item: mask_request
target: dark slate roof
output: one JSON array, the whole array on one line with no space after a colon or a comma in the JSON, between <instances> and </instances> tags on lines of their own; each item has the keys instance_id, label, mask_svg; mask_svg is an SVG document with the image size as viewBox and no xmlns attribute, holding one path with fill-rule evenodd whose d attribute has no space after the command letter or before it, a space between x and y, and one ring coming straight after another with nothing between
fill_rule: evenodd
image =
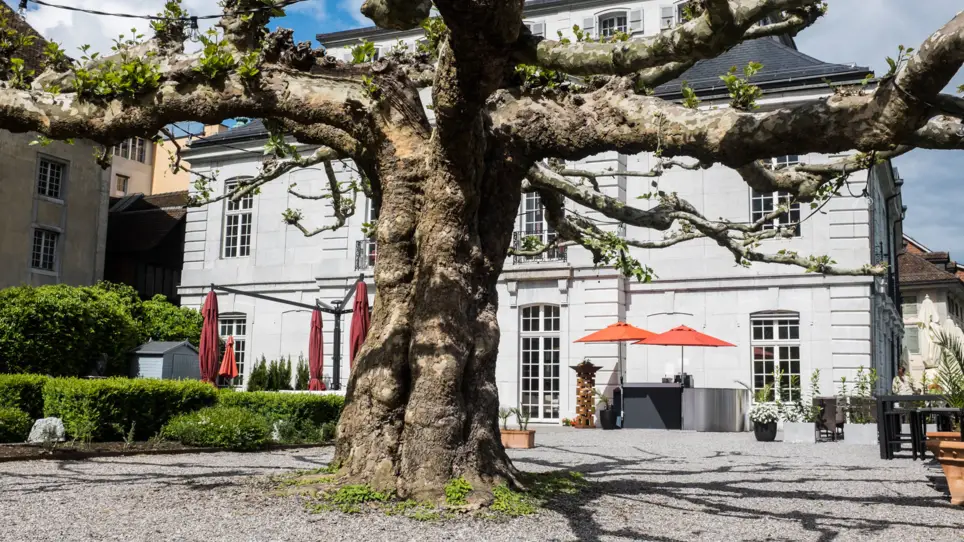
<instances>
[{"instance_id":1,"label":"dark slate roof","mask_svg":"<svg viewBox=\"0 0 964 542\"><path fill-rule=\"evenodd\" d=\"M183 345L186 346L196 352L198 351L187 341L178 342L156 341L152 341L141 345L135 351L136 354L150 354L161 355Z\"/></svg>"},{"instance_id":2,"label":"dark slate roof","mask_svg":"<svg viewBox=\"0 0 964 542\"><path fill-rule=\"evenodd\" d=\"M107 250L111 252L140 252L152 250L161 244L185 219L187 212L186 208L189 196L186 190L145 196L141 194L134 194L120 198L112 198L112 204L108 219Z\"/></svg>"},{"instance_id":3,"label":"dark slate roof","mask_svg":"<svg viewBox=\"0 0 964 542\"><path fill-rule=\"evenodd\" d=\"M268 133L260 119L256 119L240 127L234 128L205 138L197 139L188 146L191 148L201 148L250 140L261 139Z\"/></svg>"},{"instance_id":4,"label":"dark slate roof","mask_svg":"<svg viewBox=\"0 0 964 542\"><path fill-rule=\"evenodd\" d=\"M904 250L898 257L898 265L900 281L900 285L911 285L917 283L931 283L938 282L961 283L961 279L954 274L947 271L941 266L935 265L922 255L915 254Z\"/></svg>"},{"instance_id":5,"label":"dark slate roof","mask_svg":"<svg viewBox=\"0 0 964 542\"><path fill-rule=\"evenodd\" d=\"M740 70L753 60L764 66L750 81L764 89L820 83L826 78L833 81L861 79L872 71L867 67L827 63L804 54L772 38L761 38L741 43L716 58L700 61L677 79L655 88L656 95L670 97L679 94L682 82L686 82L701 95L726 94L725 86L720 78L733 66Z\"/></svg>"}]
</instances>

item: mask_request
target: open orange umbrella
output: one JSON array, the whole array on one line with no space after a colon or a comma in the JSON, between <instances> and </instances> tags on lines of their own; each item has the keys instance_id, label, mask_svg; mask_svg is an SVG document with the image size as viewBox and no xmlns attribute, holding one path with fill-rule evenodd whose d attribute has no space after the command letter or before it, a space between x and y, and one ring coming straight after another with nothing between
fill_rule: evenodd
<instances>
[{"instance_id":1,"label":"open orange umbrella","mask_svg":"<svg viewBox=\"0 0 964 542\"><path fill-rule=\"evenodd\" d=\"M219 370L219 375L228 379L233 379L237 377L239 373L238 372L234 348L234 337L228 337L224 354Z\"/></svg>"},{"instance_id":2,"label":"open orange umbrella","mask_svg":"<svg viewBox=\"0 0 964 542\"><path fill-rule=\"evenodd\" d=\"M681 346L681 379L684 372L683 363L683 349L687 346L710 347L736 347L733 344L699 332L686 326L679 326L661 334L638 341L632 344L672 346Z\"/></svg>"},{"instance_id":3,"label":"open orange umbrella","mask_svg":"<svg viewBox=\"0 0 964 542\"><path fill-rule=\"evenodd\" d=\"M655 333L637 327L624 322L617 322L579 339L573 342L613 342L640 341L655 336Z\"/></svg>"}]
</instances>

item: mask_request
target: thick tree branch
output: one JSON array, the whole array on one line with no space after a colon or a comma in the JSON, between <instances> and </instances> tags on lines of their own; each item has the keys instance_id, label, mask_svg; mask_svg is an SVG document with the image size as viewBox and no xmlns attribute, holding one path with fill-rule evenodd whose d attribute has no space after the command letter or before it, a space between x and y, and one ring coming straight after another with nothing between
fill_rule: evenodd
<instances>
[{"instance_id":1,"label":"thick tree branch","mask_svg":"<svg viewBox=\"0 0 964 542\"><path fill-rule=\"evenodd\" d=\"M808 8L816 14L804 26L811 24L823 13L817 8L821 0L746 0L727 2L714 0L702 14L692 20L654 36L616 43L595 43L589 42L567 43L530 36L523 36L516 51L518 61L575 75L611 74L626 75L650 68L656 68L672 63L683 63L717 56L747 38L746 34L755 24L768 16L785 10Z\"/></svg>"}]
</instances>

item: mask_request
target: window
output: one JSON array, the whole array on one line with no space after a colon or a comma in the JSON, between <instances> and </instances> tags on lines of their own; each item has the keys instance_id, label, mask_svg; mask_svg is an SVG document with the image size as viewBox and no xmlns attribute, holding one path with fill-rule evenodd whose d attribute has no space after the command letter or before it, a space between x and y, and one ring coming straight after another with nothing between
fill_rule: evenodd
<instances>
[{"instance_id":1,"label":"window","mask_svg":"<svg viewBox=\"0 0 964 542\"><path fill-rule=\"evenodd\" d=\"M751 189L751 224L763 219L782 206L790 206L788 211L763 223L762 229L767 230L794 224L794 236L801 236L800 222L801 214L799 202L793 202L793 197L789 192L783 191L764 193Z\"/></svg>"},{"instance_id":2,"label":"window","mask_svg":"<svg viewBox=\"0 0 964 542\"><path fill-rule=\"evenodd\" d=\"M57 245L59 234L56 232L40 229L35 229L34 234L31 261L31 268L47 271L55 271L56 261Z\"/></svg>"},{"instance_id":3,"label":"window","mask_svg":"<svg viewBox=\"0 0 964 542\"><path fill-rule=\"evenodd\" d=\"M751 319L752 338L751 342L753 361L753 382L754 392L762 390L768 383L773 389L768 399L773 400L779 387L781 400L786 401L797 400L801 398L800 338L799 317L787 315L759 316ZM779 372L780 382L774 380Z\"/></svg>"},{"instance_id":4,"label":"window","mask_svg":"<svg viewBox=\"0 0 964 542\"><path fill-rule=\"evenodd\" d=\"M63 183L66 170L66 164L45 158L39 158L37 191L39 195L55 199L61 199Z\"/></svg>"},{"instance_id":5,"label":"window","mask_svg":"<svg viewBox=\"0 0 964 542\"><path fill-rule=\"evenodd\" d=\"M908 325L904 327L904 343L910 354L920 354L919 335L919 328L915 325Z\"/></svg>"},{"instance_id":6,"label":"window","mask_svg":"<svg viewBox=\"0 0 964 542\"><path fill-rule=\"evenodd\" d=\"M673 27L675 23L675 16L673 7L669 6L661 7L660 27L662 31Z\"/></svg>"},{"instance_id":7,"label":"window","mask_svg":"<svg viewBox=\"0 0 964 542\"><path fill-rule=\"evenodd\" d=\"M785 168L794 165L799 164L800 160L798 155L783 155L785 156L775 157L764 161L764 166L770 169L774 169L776 170Z\"/></svg>"},{"instance_id":8,"label":"window","mask_svg":"<svg viewBox=\"0 0 964 542\"><path fill-rule=\"evenodd\" d=\"M253 194L248 194L237 201L226 200L223 242L223 258L245 257L250 255L251 247L253 212ZM225 191L231 191L237 187L237 182L229 183L225 185Z\"/></svg>"},{"instance_id":9,"label":"window","mask_svg":"<svg viewBox=\"0 0 964 542\"><path fill-rule=\"evenodd\" d=\"M545 219L545 211L538 193L525 193L521 205L519 230L516 236L515 247L521 250L525 238L533 238L540 244L545 245L555 241L557 234ZM517 263L527 261L546 261L565 260L565 247L555 247L539 255L535 256L524 256L515 259Z\"/></svg>"},{"instance_id":10,"label":"window","mask_svg":"<svg viewBox=\"0 0 964 542\"><path fill-rule=\"evenodd\" d=\"M128 192L129 178L128 176L120 175L119 174L115 176L115 192L120 195L126 195Z\"/></svg>"},{"instance_id":11,"label":"window","mask_svg":"<svg viewBox=\"0 0 964 542\"><path fill-rule=\"evenodd\" d=\"M960 304L956 300L950 296L948 296L947 301L947 309L949 318L952 318L960 320L964 314L964 310Z\"/></svg>"},{"instance_id":12,"label":"window","mask_svg":"<svg viewBox=\"0 0 964 542\"><path fill-rule=\"evenodd\" d=\"M148 159L147 153L148 141L142 138L132 138L112 147L112 154L123 158L137 161L143 163L147 163Z\"/></svg>"},{"instance_id":13,"label":"window","mask_svg":"<svg viewBox=\"0 0 964 542\"><path fill-rule=\"evenodd\" d=\"M370 237L356 242L355 267L357 271L373 268L377 258L377 246L374 231ZM373 223L377 220L377 213L372 201L369 199L366 217L366 222Z\"/></svg>"},{"instance_id":14,"label":"window","mask_svg":"<svg viewBox=\"0 0 964 542\"><path fill-rule=\"evenodd\" d=\"M915 296L906 296L906 295L902 297L901 309L903 317L916 317L919 311L918 304L918 298Z\"/></svg>"},{"instance_id":15,"label":"window","mask_svg":"<svg viewBox=\"0 0 964 542\"><path fill-rule=\"evenodd\" d=\"M524 22L525 26L529 29L530 33L535 36L544 37L545 35L545 24L541 22Z\"/></svg>"},{"instance_id":16,"label":"window","mask_svg":"<svg viewBox=\"0 0 964 542\"><path fill-rule=\"evenodd\" d=\"M227 385L239 387L243 385L244 377L244 367L246 348L246 317L230 315L219 319L220 327L220 335L222 339L226 341L228 337L234 337L234 343L235 357L238 370L238 376L230 381ZM223 357L223 348L221 354Z\"/></svg>"},{"instance_id":17,"label":"window","mask_svg":"<svg viewBox=\"0 0 964 542\"><path fill-rule=\"evenodd\" d=\"M599 17L599 37L604 38L613 37L618 32L626 33L628 30L628 18L626 12L620 12L603 15Z\"/></svg>"},{"instance_id":18,"label":"window","mask_svg":"<svg viewBox=\"0 0 964 542\"><path fill-rule=\"evenodd\" d=\"M560 307L550 305L540 305L521 308L520 381L520 408L535 420L555 420L559 419L560 379Z\"/></svg>"}]
</instances>

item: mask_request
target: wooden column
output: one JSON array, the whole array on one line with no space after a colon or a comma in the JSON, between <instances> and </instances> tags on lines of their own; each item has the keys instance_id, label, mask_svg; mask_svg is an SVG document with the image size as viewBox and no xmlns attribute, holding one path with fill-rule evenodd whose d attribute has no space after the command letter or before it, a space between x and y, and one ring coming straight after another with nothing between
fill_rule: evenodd
<instances>
[{"instance_id":1,"label":"wooden column","mask_svg":"<svg viewBox=\"0 0 964 542\"><path fill-rule=\"evenodd\" d=\"M595 374L601 367L592 364L588 362L583 362L578 365L570 366L577 373L576 402L576 416L573 422L573 427L582 428L595 428L595 422L594 418L595 410Z\"/></svg>"}]
</instances>

